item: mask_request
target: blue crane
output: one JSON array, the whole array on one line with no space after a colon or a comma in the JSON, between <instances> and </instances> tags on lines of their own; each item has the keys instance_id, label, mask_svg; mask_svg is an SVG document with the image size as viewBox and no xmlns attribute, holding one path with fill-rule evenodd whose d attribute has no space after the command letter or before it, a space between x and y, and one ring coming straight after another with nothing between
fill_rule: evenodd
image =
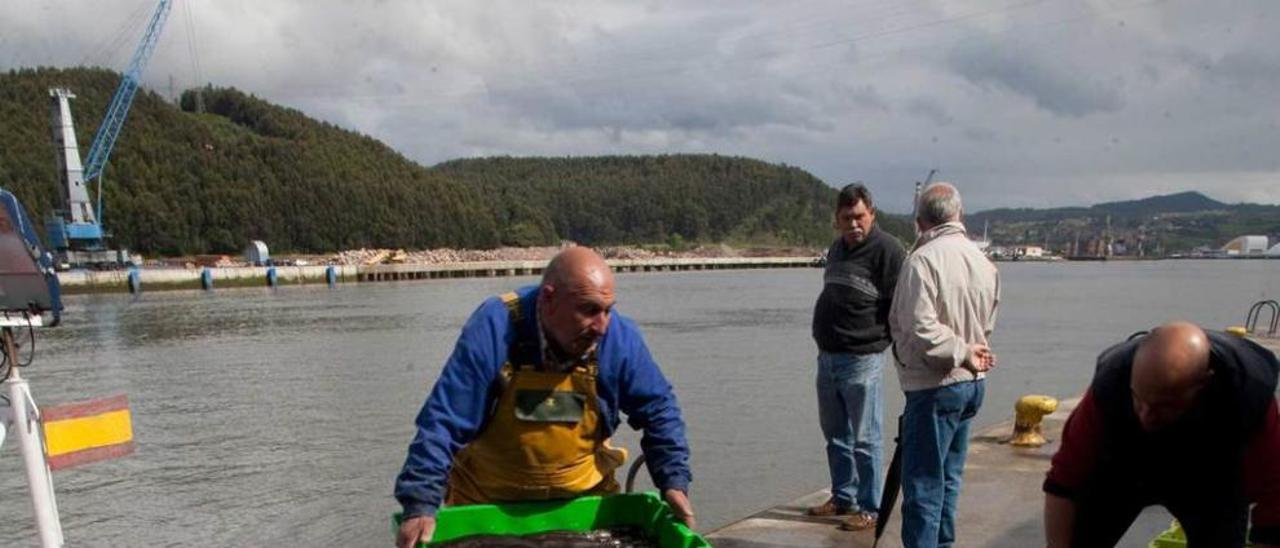
<instances>
[{"instance_id":1,"label":"blue crane","mask_svg":"<svg viewBox=\"0 0 1280 548\"><path fill-rule=\"evenodd\" d=\"M87 164L82 168L68 101L76 96L64 88L51 88L53 134L58 156L65 210L56 212L45 224L52 248L58 251L61 261L68 264L98 265L127 263L127 252L113 254L106 250L105 238L108 234L102 229L102 186L101 175L122 128L140 83L141 76L154 50L170 10L171 0L160 0L132 57L88 152ZM88 195L86 183L97 180L96 208Z\"/></svg>"}]
</instances>

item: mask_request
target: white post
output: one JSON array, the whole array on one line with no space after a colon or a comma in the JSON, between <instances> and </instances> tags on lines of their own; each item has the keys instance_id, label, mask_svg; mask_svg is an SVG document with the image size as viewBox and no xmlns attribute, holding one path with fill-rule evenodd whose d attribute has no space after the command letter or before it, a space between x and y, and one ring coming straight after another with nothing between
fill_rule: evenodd
<instances>
[{"instance_id":1,"label":"white post","mask_svg":"<svg viewBox=\"0 0 1280 548\"><path fill-rule=\"evenodd\" d=\"M23 458L36 522L42 548L58 548L63 546L63 537L53 487L51 474L45 457L36 405L31 396L27 382L21 378L16 362L17 353L14 347L12 331L5 327L3 335L4 349L9 358L10 376L3 384L10 403L11 433L16 439Z\"/></svg>"}]
</instances>

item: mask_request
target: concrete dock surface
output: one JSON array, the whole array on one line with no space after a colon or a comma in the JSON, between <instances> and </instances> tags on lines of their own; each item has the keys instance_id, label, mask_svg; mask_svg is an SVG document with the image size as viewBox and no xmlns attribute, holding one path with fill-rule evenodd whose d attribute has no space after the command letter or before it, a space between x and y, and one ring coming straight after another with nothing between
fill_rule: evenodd
<instances>
[{"instance_id":1,"label":"concrete dock surface","mask_svg":"<svg viewBox=\"0 0 1280 548\"><path fill-rule=\"evenodd\" d=\"M1024 548L1043 545L1043 498L1041 487L1051 457L1057 450L1062 427L1079 398L1060 402L1058 410L1043 419L1043 432L1050 443L1038 448L1019 448L1006 444L1013 430L1012 420L979 430L972 435L957 514L957 547ZM826 489L759 513L707 534L706 539L718 548L840 547L872 547L874 539L873 531L847 532L839 529L841 517L821 518L804 515L806 508L823 503L829 495ZM1119 546L1143 546L1171 524L1168 514L1159 508L1145 511ZM883 547L902 546L900 508L896 507L879 545Z\"/></svg>"},{"instance_id":2,"label":"concrete dock surface","mask_svg":"<svg viewBox=\"0 0 1280 548\"><path fill-rule=\"evenodd\" d=\"M1021 448L1006 443L1013 431L1012 408L1009 421L977 430L972 434L957 513L957 547L1024 548L1044 545L1042 484L1052 456L1056 452L1064 423L1080 399L1074 398L1061 402L1056 412L1044 418L1041 428L1049 443L1039 448ZM707 534L706 539L719 548L841 547L872 547L874 540L873 531L847 532L840 529L841 517L822 518L805 515L806 508L824 503L830 491L822 490L763 511ZM1144 547L1171 523L1171 517L1163 508L1156 507L1145 510L1118 546ZM899 506L894 510L879 547L900 547L901 517ZM1280 337L1250 336L1252 340L1280 355ZM886 437L895 435L893 425L887 424Z\"/></svg>"},{"instance_id":3,"label":"concrete dock surface","mask_svg":"<svg viewBox=\"0 0 1280 548\"><path fill-rule=\"evenodd\" d=\"M957 516L957 546L1028 547L1043 542L1041 519L1042 499L1040 487L1051 456L1056 451L1062 425L1078 399L1061 403L1057 412L1045 417L1043 424L1044 433L1051 443L1039 448L1017 448L1004 443L1012 432L1012 421L982 429L972 435ZM828 498L828 490L823 490L760 513L711 533L706 537L714 546L728 548L803 547L849 546L871 547L874 539L873 531L847 532L839 529L840 518L819 518L805 515L806 508L820 504ZM901 529L900 512L896 508L879 546L901 546L899 535Z\"/></svg>"}]
</instances>

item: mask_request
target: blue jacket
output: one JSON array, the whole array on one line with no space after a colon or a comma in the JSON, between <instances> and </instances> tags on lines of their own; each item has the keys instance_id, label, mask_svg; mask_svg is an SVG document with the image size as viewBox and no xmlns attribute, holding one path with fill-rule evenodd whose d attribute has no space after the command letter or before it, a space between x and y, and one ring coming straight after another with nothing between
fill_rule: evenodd
<instances>
[{"instance_id":1,"label":"blue jacket","mask_svg":"<svg viewBox=\"0 0 1280 548\"><path fill-rule=\"evenodd\" d=\"M433 515L441 504L454 454L480 434L496 396L495 383L502 365L508 360L508 349L514 344L517 332L500 297L487 299L468 319L452 353L416 419L417 431L395 485L395 495L407 516ZM686 490L691 478L688 462L689 454L682 417L674 392L651 356L635 323L615 311L605 334L598 344L599 373L597 391L606 434L611 436L620 423L619 411L626 414L629 426L644 431L641 444L654 485L661 490L672 488ZM537 285L519 289L523 322L536 322ZM521 327L536 334L536 323Z\"/></svg>"}]
</instances>

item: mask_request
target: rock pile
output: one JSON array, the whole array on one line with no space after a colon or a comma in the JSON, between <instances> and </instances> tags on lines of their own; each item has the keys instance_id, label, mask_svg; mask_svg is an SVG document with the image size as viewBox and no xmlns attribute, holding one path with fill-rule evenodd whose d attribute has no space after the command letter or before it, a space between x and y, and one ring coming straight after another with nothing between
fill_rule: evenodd
<instances>
[{"instance_id":1,"label":"rock pile","mask_svg":"<svg viewBox=\"0 0 1280 548\"><path fill-rule=\"evenodd\" d=\"M501 261L548 261L562 249L576 245L566 241L561 246L531 247L524 248L510 247L483 250L443 248L415 251L384 249L360 249L343 251L326 259L332 264L347 265L399 264L442 264ZM771 249L736 249L723 244L696 247L681 251L657 250L628 246L610 246L595 248L607 260L642 260L656 258L703 258L757 256L808 256L817 254L816 250L799 248Z\"/></svg>"}]
</instances>

